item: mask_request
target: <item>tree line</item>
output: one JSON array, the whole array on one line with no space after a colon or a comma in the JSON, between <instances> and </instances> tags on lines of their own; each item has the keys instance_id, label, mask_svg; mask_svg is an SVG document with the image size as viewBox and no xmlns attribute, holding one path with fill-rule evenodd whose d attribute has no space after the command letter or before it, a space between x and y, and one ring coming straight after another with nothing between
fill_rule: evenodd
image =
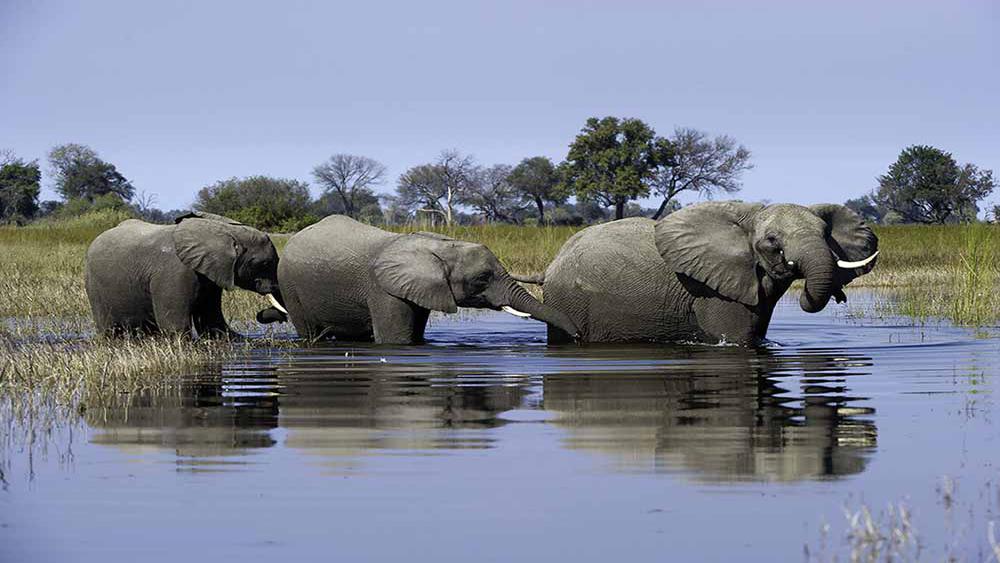
<instances>
[{"instance_id":1,"label":"tree line","mask_svg":"<svg viewBox=\"0 0 1000 563\"><path fill-rule=\"evenodd\" d=\"M516 164L483 164L455 149L442 150L433 161L408 168L396 179L393 193L377 193L388 180L386 166L370 157L336 153L313 168L310 175L321 193L314 198L306 181L262 175L224 179L200 188L191 208L225 215L268 231L296 231L331 214L344 214L372 224L461 224L497 222L527 225L556 224L578 225L632 216L659 217L680 207L678 196L687 191L706 198L739 192L743 173L753 168L750 151L728 135L712 136L694 128L678 128L664 138L639 118L589 118L569 146L565 159L557 163L544 156L528 156ZM105 208L119 209L150 221L167 222L187 210L158 210L155 196L139 190L114 166L88 146L70 143L54 147L48 154L48 175L60 200L39 201L42 172L38 161L25 161L9 151L0 151L0 223L24 223L44 216L67 217ZM951 154L930 146L915 145L905 149L885 174L877 177L878 188L845 203L873 223L944 223L976 220L980 202L993 192L993 173L970 164L959 165ZM658 209L643 209L635 200L652 196L660 199ZM1000 206L987 214L996 218Z\"/></svg>"},{"instance_id":2,"label":"tree line","mask_svg":"<svg viewBox=\"0 0 1000 563\"><path fill-rule=\"evenodd\" d=\"M741 174L752 167L749 150L727 135L712 136L692 128L678 128L668 137L659 137L649 125L637 118L590 118L571 144L565 160L557 163L544 156L530 156L515 164L483 164L455 149L442 150L433 161L408 168L396 180L393 193L376 193L388 181L386 166L372 158L349 154L335 154L312 169L312 178L321 193L314 200L305 181L261 175L221 180L201 188L192 203L194 209L223 214L267 230L296 230L335 212L369 222L395 224L417 221L434 224L499 222L519 224L582 224L629 216L659 216L679 207L676 197L687 190L706 197L739 191ZM155 196L138 190L119 170L88 146L71 143L54 147L48 154L48 176L60 200L39 202L41 171L38 161L25 161L6 151L0 164L0 222L22 223L45 216L65 217L105 208L124 209L150 221L168 221L185 210L158 210ZM655 195L661 198L659 209L643 209L635 200Z\"/></svg>"}]
</instances>

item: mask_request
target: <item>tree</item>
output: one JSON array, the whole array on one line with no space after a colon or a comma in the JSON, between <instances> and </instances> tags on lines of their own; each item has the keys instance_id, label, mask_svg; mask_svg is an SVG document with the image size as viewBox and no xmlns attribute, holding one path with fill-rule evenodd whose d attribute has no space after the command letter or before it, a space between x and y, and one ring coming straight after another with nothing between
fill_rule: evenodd
<instances>
[{"instance_id":1,"label":"tree","mask_svg":"<svg viewBox=\"0 0 1000 563\"><path fill-rule=\"evenodd\" d=\"M0 157L0 222L19 222L31 219L36 215L39 209L38 201L40 190L41 171L37 161L27 162L15 157L12 153L4 152Z\"/></svg>"},{"instance_id":2,"label":"tree","mask_svg":"<svg viewBox=\"0 0 1000 563\"><path fill-rule=\"evenodd\" d=\"M884 215L882 211L879 207L873 196L869 194L856 198L847 200L844 205L856 213L867 221L878 224L883 222Z\"/></svg>"},{"instance_id":3,"label":"tree","mask_svg":"<svg viewBox=\"0 0 1000 563\"><path fill-rule=\"evenodd\" d=\"M289 231L306 225L319 219L310 213L311 201L307 184L298 180L275 178L264 176L252 176L244 178L234 178L220 181L199 191L193 207L197 210L224 215L263 230Z\"/></svg>"},{"instance_id":4,"label":"tree","mask_svg":"<svg viewBox=\"0 0 1000 563\"><path fill-rule=\"evenodd\" d=\"M662 138L656 138L654 130L639 119L607 117L588 119L585 126L571 145L566 161L560 166L564 186L582 200L593 199L615 208L615 219L624 217L625 205L628 201L647 196L649 192L649 183L654 179L656 167L670 161L672 154L669 141Z\"/></svg>"},{"instance_id":5,"label":"tree","mask_svg":"<svg viewBox=\"0 0 1000 563\"><path fill-rule=\"evenodd\" d=\"M557 205L565 202L567 196L559 190L559 175L555 167L549 158L540 156L523 159L512 171L508 180L515 190L520 193L525 200L534 202L539 214L539 223L543 224L545 220L545 202L547 201Z\"/></svg>"},{"instance_id":6,"label":"tree","mask_svg":"<svg viewBox=\"0 0 1000 563\"><path fill-rule=\"evenodd\" d=\"M476 209L486 221L492 222L496 221L518 223L518 214L524 210L521 193L511 184L510 179L513 167L505 164L497 164L489 167L477 167L472 174L470 185L463 197L462 203Z\"/></svg>"},{"instance_id":7,"label":"tree","mask_svg":"<svg viewBox=\"0 0 1000 563\"><path fill-rule=\"evenodd\" d=\"M369 223L379 223L384 221L382 209L379 202L379 196L367 190L360 190L355 193L354 202L354 218ZM311 206L311 212L319 217L323 217L334 214L350 215L344 206L344 201L337 191L323 193Z\"/></svg>"},{"instance_id":8,"label":"tree","mask_svg":"<svg viewBox=\"0 0 1000 563\"><path fill-rule=\"evenodd\" d=\"M84 145L70 143L54 147L48 155L55 181L55 189L65 200L82 199L92 202L96 197L111 193L116 195L124 201L129 201L133 197L135 190L131 183L111 164L100 159L94 150Z\"/></svg>"},{"instance_id":9,"label":"tree","mask_svg":"<svg viewBox=\"0 0 1000 563\"><path fill-rule=\"evenodd\" d=\"M383 182L386 171L386 167L381 163L368 157L345 154L334 154L327 161L313 168L313 174L317 181L323 188L325 193L334 193L338 194L343 204L344 214L357 218L360 207L359 199L374 195L373 188Z\"/></svg>"},{"instance_id":10,"label":"tree","mask_svg":"<svg viewBox=\"0 0 1000 563\"><path fill-rule=\"evenodd\" d=\"M412 167L402 174L397 183L397 203L417 213L421 212L441 216L447 225L452 225L456 207L465 197L472 184L477 165L471 156L464 156L456 150L444 150L439 156L434 164L425 164Z\"/></svg>"},{"instance_id":11,"label":"tree","mask_svg":"<svg viewBox=\"0 0 1000 563\"><path fill-rule=\"evenodd\" d=\"M873 197L879 206L897 213L907 222L931 224L974 220L978 210L977 203L992 192L995 185L992 170L981 170L973 164L958 165L951 154L931 146L913 145L903 150L896 161L884 175L878 177L879 186Z\"/></svg>"},{"instance_id":12,"label":"tree","mask_svg":"<svg viewBox=\"0 0 1000 563\"><path fill-rule=\"evenodd\" d=\"M673 135L669 140L673 150L673 158L661 165L653 183L654 190L664 198L659 208L652 218L658 220L679 192L693 191L710 198L718 191L729 193L737 192L741 189L740 177L744 171L752 169L753 165L749 161L752 153L742 145L738 145L734 138L724 135L710 139L706 133L692 128L676 128Z\"/></svg>"}]
</instances>

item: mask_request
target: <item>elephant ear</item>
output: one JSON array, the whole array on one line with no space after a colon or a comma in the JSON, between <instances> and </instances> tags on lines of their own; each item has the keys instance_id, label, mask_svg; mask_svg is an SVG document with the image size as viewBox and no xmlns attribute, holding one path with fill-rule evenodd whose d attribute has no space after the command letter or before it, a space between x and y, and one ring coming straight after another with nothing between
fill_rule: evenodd
<instances>
[{"instance_id":1,"label":"elephant ear","mask_svg":"<svg viewBox=\"0 0 1000 563\"><path fill-rule=\"evenodd\" d=\"M388 245L375 260L372 266L373 277L380 288L394 296L414 303L423 308L450 313L457 312L457 306L448 281L448 265L433 252L433 241L419 234L412 234L403 236Z\"/></svg>"},{"instance_id":2,"label":"elephant ear","mask_svg":"<svg viewBox=\"0 0 1000 563\"><path fill-rule=\"evenodd\" d=\"M810 207L811 211L818 216L828 225L829 233L829 242L831 249L839 259L851 262L859 261L869 257L878 250L878 238L860 215L845 206L837 204L818 204ZM838 268L838 276L843 286L855 278L871 271L875 265L877 258L862 268L848 269Z\"/></svg>"},{"instance_id":3,"label":"elephant ear","mask_svg":"<svg viewBox=\"0 0 1000 563\"><path fill-rule=\"evenodd\" d=\"M757 264L750 237L749 218L764 207L760 204L751 204L739 202L706 202L681 209L658 221L654 227L656 247L666 263L674 272L687 276L711 288L726 298L756 307L758 301L759 279L756 270Z\"/></svg>"},{"instance_id":4,"label":"elephant ear","mask_svg":"<svg viewBox=\"0 0 1000 563\"><path fill-rule=\"evenodd\" d=\"M181 261L196 272L205 276L215 284L225 289L232 289L234 285L235 269L237 257L240 251L239 245L232 232L232 224L210 218L203 218L196 216L189 216L178 220L178 224L174 227L173 238L175 250Z\"/></svg>"}]
</instances>

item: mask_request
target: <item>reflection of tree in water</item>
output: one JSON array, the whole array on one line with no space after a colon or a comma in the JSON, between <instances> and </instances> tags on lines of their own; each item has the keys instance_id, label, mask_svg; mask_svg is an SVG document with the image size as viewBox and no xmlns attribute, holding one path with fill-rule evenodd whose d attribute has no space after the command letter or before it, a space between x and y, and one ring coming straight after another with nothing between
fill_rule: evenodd
<instances>
[{"instance_id":1,"label":"reflection of tree in water","mask_svg":"<svg viewBox=\"0 0 1000 563\"><path fill-rule=\"evenodd\" d=\"M709 481L749 479L782 480L829 478L862 472L875 447L877 431L872 421L859 417L875 411L850 405L859 398L847 396L846 377L863 374L857 369L869 365L871 360L840 352L779 356L762 350L713 356L702 354L704 361L663 367L655 372L586 375L582 374L545 376L544 384L544 408L559 415L554 424L567 429L566 447L612 454L624 470L693 472L696 479ZM802 384L799 397L782 388L794 382Z\"/></svg>"}]
</instances>

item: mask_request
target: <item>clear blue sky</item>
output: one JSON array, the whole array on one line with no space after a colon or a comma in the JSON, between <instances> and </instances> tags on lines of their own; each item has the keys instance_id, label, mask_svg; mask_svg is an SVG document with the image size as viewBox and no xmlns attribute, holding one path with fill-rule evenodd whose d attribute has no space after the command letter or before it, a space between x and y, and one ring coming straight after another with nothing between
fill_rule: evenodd
<instances>
[{"instance_id":1,"label":"clear blue sky","mask_svg":"<svg viewBox=\"0 0 1000 563\"><path fill-rule=\"evenodd\" d=\"M805 203L840 201L867 192L905 145L932 144L1000 174L1000 1L725 1L689 2L638 0L601 1L551 0L489 2L428 0L388 2L204 1L0 1L0 144L25 158L42 160L51 146L71 141L92 146L144 191L158 194L160 208L187 206L198 188L227 177L266 174L312 181L311 168L336 151L381 159L390 169L386 192L407 167L431 160L443 148L458 148L488 165L540 154L560 160L587 117L610 115L642 118L662 134L680 125L733 135L753 150L756 169L746 174L742 198Z\"/></svg>"}]
</instances>

